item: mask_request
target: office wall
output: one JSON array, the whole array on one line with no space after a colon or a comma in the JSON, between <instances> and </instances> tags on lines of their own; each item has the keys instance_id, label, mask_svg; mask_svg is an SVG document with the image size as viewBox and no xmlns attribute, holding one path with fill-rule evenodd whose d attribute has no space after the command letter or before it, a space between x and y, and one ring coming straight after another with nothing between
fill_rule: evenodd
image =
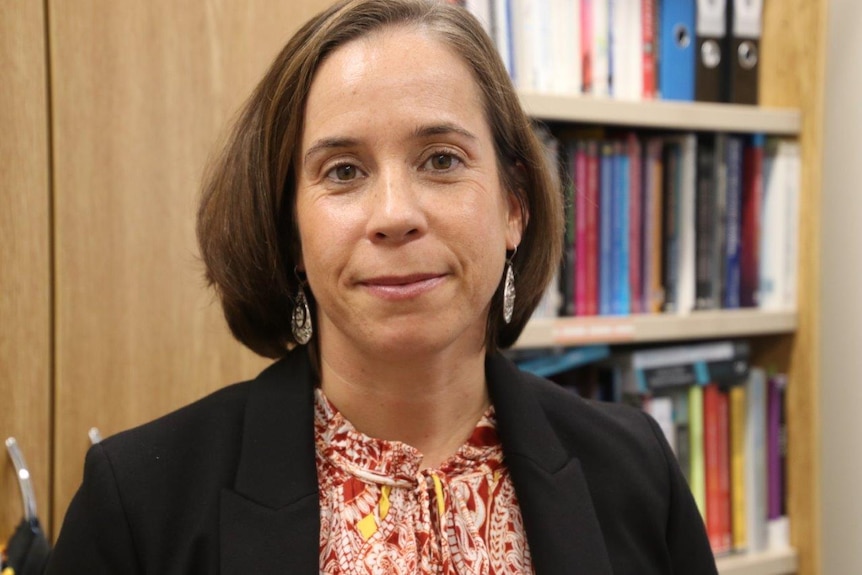
<instances>
[{"instance_id":1,"label":"office wall","mask_svg":"<svg viewBox=\"0 0 862 575\"><path fill-rule=\"evenodd\" d=\"M50 198L49 183L49 138L44 8L42 3L0 0L0 541L4 541L22 516L19 492L13 469L1 444L8 436L15 436L28 462L42 517L49 517L50 453L51 322Z\"/></svg>"},{"instance_id":2,"label":"office wall","mask_svg":"<svg viewBox=\"0 0 862 575\"><path fill-rule=\"evenodd\" d=\"M862 573L862 499L859 495L862 482L862 323L862 144L862 33L862 3L857 0L831 0L827 41L825 124L822 249L822 362L821 393L822 419L822 525L823 574Z\"/></svg>"}]
</instances>

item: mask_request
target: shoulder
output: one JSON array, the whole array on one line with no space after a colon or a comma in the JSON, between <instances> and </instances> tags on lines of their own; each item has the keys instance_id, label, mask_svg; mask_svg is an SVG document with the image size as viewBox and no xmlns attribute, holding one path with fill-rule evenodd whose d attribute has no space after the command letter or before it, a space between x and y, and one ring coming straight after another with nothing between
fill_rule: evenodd
<instances>
[{"instance_id":1,"label":"shoulder","mask_svg":"<svg viewBox=\"0 0 862 575\"><path fill-rule=\"evenodd\" d=\"M639 408L625 404L604 402L586 399L550 381L521 371L521 384L529 388L531 394L536 397L544 415L568 451L582 459L611 453L617 458L623 454L638 458L658 458L657 463L665 464L665 452L662 443L664 439L657 425L649 415Z\"/></svg>"}]
</instances>

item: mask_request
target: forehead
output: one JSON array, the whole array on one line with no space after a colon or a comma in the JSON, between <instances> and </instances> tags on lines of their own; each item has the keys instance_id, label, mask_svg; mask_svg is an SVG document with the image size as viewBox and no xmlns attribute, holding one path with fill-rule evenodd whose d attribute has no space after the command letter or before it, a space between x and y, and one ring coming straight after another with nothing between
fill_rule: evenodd
<instances>
[{"instance_id":1,"label":"forehead","mask_svg":"<svg viewBox=\"0 0 862 575\"><path fill-rule=\"evenodd\" d=\"M316 72L306 101L305 124L307 129L345 125L345 118L354 123L361 118L369 120L395 119L409 116L436 121L454 121L486 124L483 97L472 70L461 55L448 45L438 33L419 26L406 25L388 27L342 45L327 56Z\"/></svg>"}]
</instances>

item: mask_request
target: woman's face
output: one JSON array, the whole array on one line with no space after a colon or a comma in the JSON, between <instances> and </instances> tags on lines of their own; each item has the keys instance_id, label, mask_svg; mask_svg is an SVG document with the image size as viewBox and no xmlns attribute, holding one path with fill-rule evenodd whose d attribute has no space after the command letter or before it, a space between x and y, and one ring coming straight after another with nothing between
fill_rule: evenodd
<instances>
[{"instance_id":1,"label":"woman's face","mask_svg":"<svg viewBox=\"0 0 862 575\"><path fill-rule=\"evenodd\" d=\"M366 354L398 353L400 357L444 350L478 352L484 343L488 307L502 275L506 250L515 249L521 238L521 211L515 196L503 191L492 136L483 111L482 96L466 63L430 33L415 27L389 28L344 45L332 53L318 69L307 100L298 169L296 209L302 247L302 265L317 303L317 322L323 353L353 350Z\"/></svg>"}]
</instances>

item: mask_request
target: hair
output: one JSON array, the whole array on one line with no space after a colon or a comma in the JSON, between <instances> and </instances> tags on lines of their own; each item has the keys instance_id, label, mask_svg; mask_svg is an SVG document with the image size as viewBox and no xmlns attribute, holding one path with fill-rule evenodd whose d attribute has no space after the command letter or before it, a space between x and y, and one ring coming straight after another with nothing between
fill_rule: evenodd
<instances>
[{"instance_id":1,"label":"hair","mask_svg":"<svg viewBox=\"0 0 862 575\"><path fill-rule=\"evenodd\" d=\"M466 61L482 94L485 117L491 130L503 189L516 195L523 211L523 238L512 261L515 274L517 297L511 323L502 322L503 280L492 298L485 340L487 351L512 346L521 333L560 263L563 228L562 194L497 51L477 20L464 9L434 0L342 0L310 20L287 42L247 101L220 152L211 160L204 181L196 229L207 281L220 297L227 324L237 339L258 354L273 358L285 355L296 343L291 332L291 318L301 281L295 270L301 250L295 211L296 165L301 141L306 100L317 69L329 54L351 41L390 26L414 26L430 32ZM307 299L314 315L313 293Z\"/></svg>"}]
</instances>

